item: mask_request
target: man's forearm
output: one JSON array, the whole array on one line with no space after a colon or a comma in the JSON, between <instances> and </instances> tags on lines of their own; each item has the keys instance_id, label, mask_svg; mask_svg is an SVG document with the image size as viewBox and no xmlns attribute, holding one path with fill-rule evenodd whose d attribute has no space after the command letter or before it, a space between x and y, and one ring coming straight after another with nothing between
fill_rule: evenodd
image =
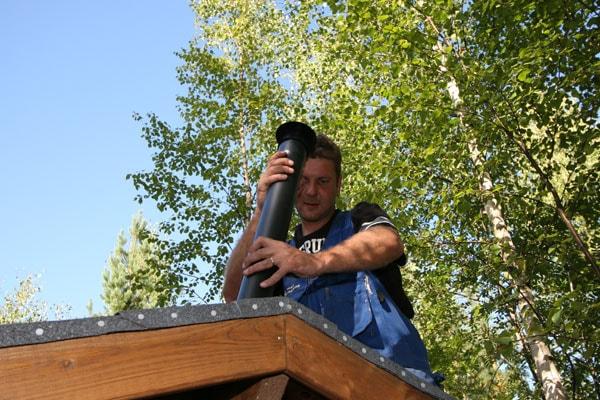
<instances>
[{"instance_id":1,"label":"man's forearm","mask_svg":"<svg viewBox=\"0 0 600 400\"><path fill-rule=\"evenodd\" d=\"M385 226L375 226L365 231L361 231L339 244L328 250L315 254L319 261L320 267L319 275L329 273L347 272L370 269L376 269L385 266L398 259L404 253L404 246L397 232L392 228Z\"/></svg>"},{"instance_id":2,"label":"man's forearm","mask_svg":"<svg viewBox=\"0 0 600 400\"><path fill-rule=\"evenodd\" d=\"M313 254L306 253L278 240L262 237L257 238L246 250L247 255L244 261L243 274L249 275L277 266L276 271L267 279L261 282L261 287L269 287L277 283L287 274L293 274L300 277L313 277L330 273L350 272L371 269L376 269L389 264L398 259L403 253L404 247L396 231L392 228L384 226L376 226L358 233L328 250Z\"/></svg>"},{"instance_id":3,"label":"man's forearm","mask_svg":"<svg viewBox=\"0 0 600 400\"><path fill-rule=\"evenodd\" d=\"M242 274L242 264L246 256L254 238L260 216L260 212L255 212L251 218L245 230L232 251L226 266L225 273L225 277L223 289L223 296L226 302L236 301L237 297L240 288L243 275Z\"/></svg>"}]
</instances>

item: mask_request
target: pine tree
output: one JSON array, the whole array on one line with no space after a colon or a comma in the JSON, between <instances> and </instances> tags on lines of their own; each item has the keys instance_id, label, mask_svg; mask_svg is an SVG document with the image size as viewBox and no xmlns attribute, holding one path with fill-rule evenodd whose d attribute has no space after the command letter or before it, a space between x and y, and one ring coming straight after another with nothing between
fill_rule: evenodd
<instances>
[{"instance_id":1,"label":"pine tree","mask_svg":"<svg viewBox=\"0 0 600 400\"><path fill-rule=\"evenodd\" d=\"M157 307L169 304L173 300L154 289L156 284L162 277L151 271L150 266L166 264L160 257L155 241L156 237L149 229L148 224L140 213L134 216L129 230L130 234L129 246L127 249L127 239L123 230L119 233L115 248L109 258L103 274L103 293L101 297L104 302L106 312L112 314L129 309L140 309Z\"/></svg>"}]
</instances>

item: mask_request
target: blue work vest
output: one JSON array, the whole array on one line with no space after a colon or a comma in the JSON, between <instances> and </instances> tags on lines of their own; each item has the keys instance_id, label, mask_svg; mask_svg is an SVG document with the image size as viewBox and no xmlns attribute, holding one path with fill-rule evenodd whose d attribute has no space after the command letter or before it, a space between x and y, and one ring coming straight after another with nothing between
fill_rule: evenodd
<instances>
[{"instance_id":1,"label":"blue work vest","mask_svg":"<svg viewBox=\"0 0 600 400\"><path fill-rule=\"evenodd\" d=\"M433 381L425 347L417 331L408 318L400 312L383 285L371 271L360 271L351 273L327 274L311 278L302 278L289 275L283 278L283 287L285 295L315 311L336 324L339 329L402 366L411 369L417 376L430 382ZM350 212L338 212L333 221L321 250L325 250L338 244L355 233ZM294 239L288 242L296 248Z\"/></svg>"}]
</instances>

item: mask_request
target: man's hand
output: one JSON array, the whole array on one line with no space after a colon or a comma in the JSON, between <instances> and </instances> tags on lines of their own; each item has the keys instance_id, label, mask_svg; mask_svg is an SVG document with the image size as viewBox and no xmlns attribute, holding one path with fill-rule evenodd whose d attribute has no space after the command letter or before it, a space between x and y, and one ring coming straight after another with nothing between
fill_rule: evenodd
<instances>
[{"instance_id":1,"label":"man's hand","mask_svg":"<svg viewBox=\"0 0 600 400\"><path fill-rule=\"evenodd\" d=\"M305 253L283 242L265 237L259 237L251 246L243 263L242 268L244 275L250 275L260 271L267 270L274 266L278 268L271 277L261 282L260 286L264 288L269 287L277 283L287 274L293 274L300 277L311 277L320 275L323 268L323 263L318 254L311 254Z\"/></svg>"},{"instance_id":2,"label":"man's hand","mask_svg":"<svg viewBox=\"0 0 600 400\"><path fill-rule=\"evenodd\" d=\"M287 153L283 151L277 151L269 160L267 166L261 175L257 187L257 211L262 211L262 210L268 189L272 184L278 181L286 180L289 174L290 176L294 171L293 167L294 161L287 157Z\"/></svg>"},{"instance_id":3,"label":"man's hand","mask_svg":"<svg viewBox=\"0 0 600 400\"><path fill-rule=\"evenodd\" d=\"M225 270L225 279L223 289L223 296L226 301L233 301L237 298L242 279L242 265L254 238L268 189L274 182L286 180L289 174L294 173L293 164L293 160L288 158L286 152L281 151L277 151L269 160L267 165L260 178L257 188L257 206L247 226L238 242L232 251Z\"/></svg>"}]
</instances>

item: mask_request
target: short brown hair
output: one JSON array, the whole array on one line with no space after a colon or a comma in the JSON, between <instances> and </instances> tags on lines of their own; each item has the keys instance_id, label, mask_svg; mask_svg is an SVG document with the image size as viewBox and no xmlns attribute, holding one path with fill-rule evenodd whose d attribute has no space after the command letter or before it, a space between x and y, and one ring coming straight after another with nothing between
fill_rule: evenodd
<instances>
[{"instance_id":1,"label":"short brown hair","mask_svg":"<svg viewBox=\"0 0 600 400\"><path fill-rule=\"evenodd\" d=\"M337 144L328 137L322 134L318 134L313 152L307 157L312 158L320 158L330 160L334 163L336 175L338 180L341 178L341 166L342 158L340 149Z\"/></svg>"}]
</instances>

